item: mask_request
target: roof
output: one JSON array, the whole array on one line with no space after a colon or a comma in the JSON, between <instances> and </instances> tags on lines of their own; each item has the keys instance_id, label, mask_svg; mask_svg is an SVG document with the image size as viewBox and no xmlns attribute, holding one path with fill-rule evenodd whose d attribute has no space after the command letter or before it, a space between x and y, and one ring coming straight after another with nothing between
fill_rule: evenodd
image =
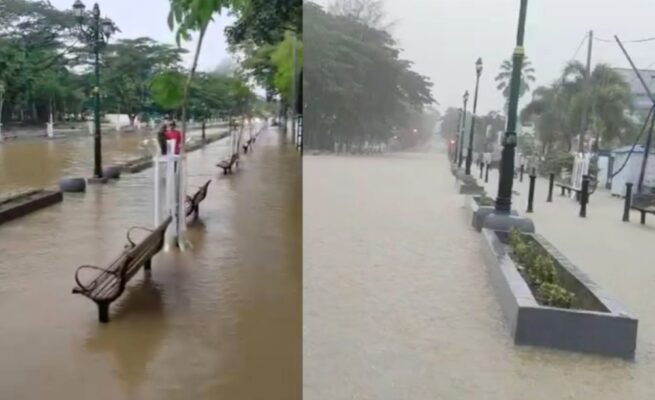
<instances>
[{"instance_id":1,"label":"roof","mask_svg":"<svg viewBox=\"0 0 655 400\"><path fill-rule=\"evenodd\" d=\"M620 74L626 81L629 85L632 93L635 96L634 101L635 108L640 109L647 109L651 108L653 104L647 94L636 73L630 68L614 68L614 70ZM651 92L655 94L655 70L647 69L641 69L639 72L647 85Z\"/></svg>"},{"instance_id":2,"label":"roof","mask_svg":"<svg viewBox=\"0 0 655 400\"><path fill-rule=\"evenodd\" d=\"M612 151L613 154L617 154L628 153L632 148L632 146L626 146L619 148ZM634 150L633 153L644 153L644 146L642 145L637 145Z\"/></svg>"}]
</instances>

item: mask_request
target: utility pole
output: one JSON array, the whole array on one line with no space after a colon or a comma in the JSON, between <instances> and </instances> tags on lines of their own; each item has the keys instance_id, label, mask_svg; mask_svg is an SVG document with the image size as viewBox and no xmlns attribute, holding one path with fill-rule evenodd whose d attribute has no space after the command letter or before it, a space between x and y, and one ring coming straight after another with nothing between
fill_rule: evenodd
<instances>
[{"instance_id":1,"label":"utility pole","mask_svg":"<svg viewBox=\"0 0 655 400\"><path fill-rule=\"evenodd\" d=\"M578 148L578 152L583 153L583 148L585 135L588 128L589 118L589 110L591 106L591 71L592 43L593 45L593 30L590 30L588 36L588 42L587 57L586 66L585 89L587 95L585 99L589 102L584 105Z\"/></svg>"},{"instance_id":2,"label":"utility pole","mask_svg":"<svg viewBox=\"0 0 655 400\"><path fill-rule=\"evenodd\" d=\"M294 144L296 141L296 112L297 90L296 70L297 64L297 38L294 32L292 39L292 95L291 104L292 126L292 140Z\"/></svg>"}]
</instances>

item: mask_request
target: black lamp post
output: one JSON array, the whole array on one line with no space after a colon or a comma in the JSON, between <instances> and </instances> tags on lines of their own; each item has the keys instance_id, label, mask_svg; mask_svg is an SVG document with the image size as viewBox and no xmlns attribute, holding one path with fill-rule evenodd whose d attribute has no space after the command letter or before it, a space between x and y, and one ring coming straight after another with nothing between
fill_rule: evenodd
<instances>
[{"instance_id":1,"label":"black lamp post","mask_svg":"<svg viewBox=\"0 0 655 400\"><path fill-rule=\"evenodd\" d=\"M461 168L463 160L463 151L464 143L463 141L465 129L466 114L467 104L469 97L469 92L465 91L463 98L463 113L462 124L461 129L459 133L459 138L458 143L459 141L458 162L458 168Z\"/></svg>"},{"instance_id":2,"label":"black lamp post","mask_svg":"<svg viewBox=\"0 0 655 400\"><path fill-rule=\"evenodd\" d=\"M94 177L99 179L103 178L102 165L101 140L100 105L100 64L99 55L101 50L107 43L111 35L115 30L114 26L109 20L102 21L100 15L100 9L98 3L94 4L92 14L88 15L85 10L86 8L81 0L76 0L73 6L74 13L77 18L82 33L87 42L93 46L94 58L95 84L93 91L95 99L94 114L95 131L94 136Z\"/></svg>"},{"instance_id":3,"label":"black lamp post","mask_svg":"<svg viewBox=\"0 0 655 400\"><path fill-rule=\"evenodd\" d=\"M516 124L517 118L517 112L521 79L521 73L524 56L524 50L523 46L525 29L525 24L527 8L527 0L521 0L520 7L519 22L517 36L516 47L513 53L513 66L510 87L510 92L507 119L507 130L504 137L500 171L500 175L497 198L495 204L496 213L509 214L511 210L513 177L514 169L515 148L517 144Z\"/></svg>"},{"instance_id":4,"label":"black lamp post","mask_svg":"<svg viewBox=\"0 0 655 400\"><path fill-rule=\"evenodd\" d=\"M476 83L474 96L473 111L471 124L470 129L469 141L468 146L466 166L465 174L470 175L471 170L473 147L474 132L478 95L479 81L481 74L483 66L482 65L482 59L478 58L476 62Z\"/></svg>"}]
</instances>

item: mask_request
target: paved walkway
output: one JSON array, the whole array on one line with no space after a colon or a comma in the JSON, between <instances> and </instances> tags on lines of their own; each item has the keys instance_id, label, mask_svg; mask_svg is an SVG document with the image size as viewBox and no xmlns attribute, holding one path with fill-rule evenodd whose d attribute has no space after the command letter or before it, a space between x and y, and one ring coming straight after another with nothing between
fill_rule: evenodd
<instances>
[{"instance_id":1,"label":"paved walkway","mask_svg":"<svg viewBox=\"0 0 655 400\"><path fill-rule=\"evenodd\" d=\"M574 201L559 199L549 207L537 201L535 219L537 228L641 319L636 363L619 360L514 345L504 325L500 309L489 281L481 252L483 238L471 228L464 209L465 197L457 194L445 155L407 155L376 157L307 156L304 161L304 398L309 400L374 399L488 399L509 400L542 399L654 399L655 387L651 383L655 370L653 347L655 268L650 268L647 256L652 229L620 222L620 203L596 193L587 220L578 219ZM611 202L618 206L616 220L612 220Z\"/></svg>"}]
</instances>

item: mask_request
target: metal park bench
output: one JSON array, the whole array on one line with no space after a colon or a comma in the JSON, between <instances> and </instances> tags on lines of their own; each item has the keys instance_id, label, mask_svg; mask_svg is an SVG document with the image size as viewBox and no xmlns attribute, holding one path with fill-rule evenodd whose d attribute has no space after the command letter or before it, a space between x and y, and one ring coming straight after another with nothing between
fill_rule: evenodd
<instances>
[{"instance_id":1,"label":"metal park bench","mask_svg":"<svg viewBox=\"0 0 655 400\"><path fill-rule=\"evenodd\" d=\"M633 194L630 208L639 211L641 214L640 224L645 224L646 218L646 213L655 214L655 195L651 194Z\"/></svg>"},{"instance_id":2,"label":"metal park bench","mask_svg":"<svg viewBox=\"0 0 655 400\"><path fill-rule=\"evenodd\" d=\"M207 194L208 187L212 180L208 180L204 185L199 188L197 192L192 195L194 196L187 196L186 201L186 216L188 217L194 214L194 219L198 219L199 210L199 206L202 201L206 198Z\"/></svg>"},{"instance_id":3,"label":"metal park bench","mask_svg":"<svg viewBox=\"0 0 655 400\"><path fill-rule=\"evenodd\" d=\"M105 268L89 265L80 266L75 273L75 279L77 286L73 288L72 293L82 295L94 301L98 305L99 321L103 323L109 322L109 305L123 294L127 283L138 271L142 266L146 272L151 269L151 259L163 248L166 229L173 219L169 216L164 222L153 230L140 227L133 227L128 230L127 235L128 244L119 256ZM142 241L136 243L129 237L136 228L150 232ZM94 276L87 282L82 282L80 273L87 270L95 272Z\"/></svg>"},{"instance_id":4,"label":"metal park bench","mask_svg":"<svg viewBox=\"0 0 655 400\"><path fill-rule=\"evenodd\" d=\"M238 167L239 158L239 155L240 154L236 153L230 156L230 157L223 160L217 164L217 168L218 167L223 169L224 176L225 175L232 172L233 165L234 166Z\"/></svg>"}]
</instances>

